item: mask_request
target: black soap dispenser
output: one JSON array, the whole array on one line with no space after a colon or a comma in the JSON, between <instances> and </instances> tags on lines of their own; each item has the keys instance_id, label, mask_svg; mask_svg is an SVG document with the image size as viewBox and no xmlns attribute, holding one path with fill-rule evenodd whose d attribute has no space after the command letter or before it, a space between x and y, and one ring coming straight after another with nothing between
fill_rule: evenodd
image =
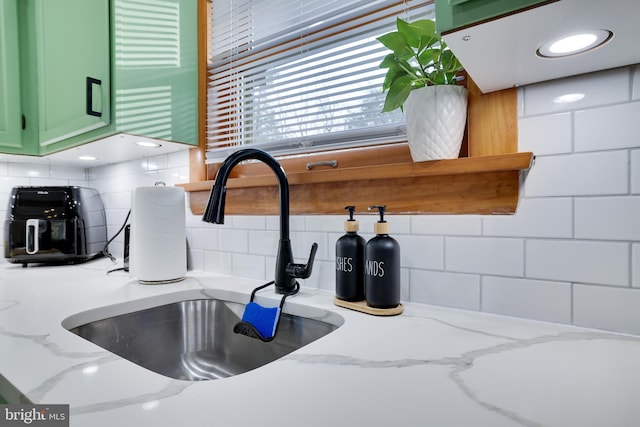
<instances>
[{"instance_id":1,"label":"black soap dispenser","mask_svg":"<svg viewBox=\"0 0 640 427\"><path fill-rule=\"evenodd\" d=\"M390 224L384 220L385 206L370 206L369 210L377 209L381 219L373 226L376 236L369 240L365 247L365 295L367 305L374 308L388 309L397 307L400 303L400 292L401 288L400 277L400 248L398 242L393 238L389 236Z\"/></svg>"},{"instance_id":2,"label":"black soap dispenser","mask_svg":"<svg viewBox=\"0 0 640 427\"><path fill-rule=\"evenodd\" d=\"M354 218L355 206L346 206L345 208L349 213L349 219L345 221L344 226L346 234L339 238L336 243L336 298L347 301L362 301L365 299L364 284L364 249L366 241L363 237L357 234L359 227L359 223Z\"/></svg>"}]
</instances>

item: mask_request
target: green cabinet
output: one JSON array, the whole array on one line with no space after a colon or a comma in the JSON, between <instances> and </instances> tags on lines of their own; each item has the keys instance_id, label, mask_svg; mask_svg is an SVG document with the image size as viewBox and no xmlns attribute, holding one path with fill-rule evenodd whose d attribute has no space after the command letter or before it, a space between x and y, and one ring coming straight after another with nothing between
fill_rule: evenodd
<instances>
[{"instance_id":1,"label":"green cabinet","mask_svg":"<svg viewBox=\"0 0 640 427\"><path fill-rule=\"evenodd\" d=\"M197 27L197 0L165 0L161 2L149 0L2 0L0 10L0 151L15 154L46 155L122 132L197 145L197 92L198 88Z\"/></svg>"},{"instance_id":2,"label":"green cabinet","mask_svg":"<svg viewBox=\"0 0 640 427\"><path fill-rule=\"evenodd\" d=\"M40 146L46 146L92 130L106 126L110 123L110 109L109 10L109 0L36 0L34 17L38 112L38 130Z\"/></svg>"},{"instance_id":3,"label":"green cabinet","mask_svg":"<svg viewBox=\"0 0 640 427\"><path fill-rule=\"evenodd\" d=\"M113 0L113 41L114 111L115 131L197 145L197 126L198 112L197 105L198 79L197 0L165 0L161 2L150 0Z\"/></svg>"},{"instance_id":4,"label":"green cabinet","mask_svg":"<svg viewBox=\"0 0 640 427\"><path fill-rule=\"evenodd\" d=\"M0 150L10 152L23 152L22 129L22 113L20 89L20 67L17 59L19 55L18 13L16 0L3 0L0 4Z\"/></svg>"},{"instance_id":5,"label":"green cabinet","mask_svg":"<svg viewBox=\"0 0 640 427\"><path fill-rule=\"evenodd\" d=\"M67 139L110 124L110 68L109 0L17 0L17 17L19 47L19 73L21 128L22 151L10 150L17 154L38 154L51 149ZM16 2L16 0L3 0L5 4Z\"/></svg>"},{"instance_id":6,"label":"green cabinet","mask_svg":"<svg viewBox=\"0 0 640 427\"><path fill-rule=\"evenodd\" d=\"M533 7L553 2L559 0L436 0L435 4L436 14L436 26L439 33L444 34L472 25L513 13Z\"/></svg>"}]
</instances>

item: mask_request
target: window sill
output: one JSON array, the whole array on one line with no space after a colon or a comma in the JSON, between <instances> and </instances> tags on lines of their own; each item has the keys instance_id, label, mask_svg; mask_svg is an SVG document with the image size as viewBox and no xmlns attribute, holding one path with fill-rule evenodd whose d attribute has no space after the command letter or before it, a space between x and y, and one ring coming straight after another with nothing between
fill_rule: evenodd
<instances>
[{"instance_id":1,"label":"window sill","mask_svg":"<svg viewBox=\"0 0 640 427\"><path fill-rule=\"evenodd\" d=\"M344 214L344 205L357 205L357 212L366 212L369 205L385 204L389 213L398 214L512 214L517 208L520 171L528 169L533 161L533 154L527 152L423 162L410 162L287 173L290 190L290 214ZM276 179L271 174L230 178L227 183L226 213L249 215L278 215L278 191ZM213 181L180 184L190 195L191 210L196 216L203 213Z\"/></svg>"},{"instance_id":2,"label":"window sill","mask_svg":"<svg viewBox=\"0 0 640 427\"><path fill-rule=\"evenodd\" d=\"M521 171L529 169L534 157L532 153L517 153L517 94L514 88L483 95L470 77L466 82L469 95L467 129L459 159L412 163L407 144L399 144L312 154L279 161L287 173L290 189L290 214L344 214L344 205L355 205L359 213L367 212L367 206L385 204L390 214L514 214L518 203ZM235 166L227 185L226 213L242 215L278 215L278 188L272 172L262 163ZM180 184L189 194L191 211L197 215L202 214L208 200L216 165L204 166L204 141L199 148L190 151L190 184ZM338 160L338 168L306 170L308 161Z\"/></svg>"}]
</instances>

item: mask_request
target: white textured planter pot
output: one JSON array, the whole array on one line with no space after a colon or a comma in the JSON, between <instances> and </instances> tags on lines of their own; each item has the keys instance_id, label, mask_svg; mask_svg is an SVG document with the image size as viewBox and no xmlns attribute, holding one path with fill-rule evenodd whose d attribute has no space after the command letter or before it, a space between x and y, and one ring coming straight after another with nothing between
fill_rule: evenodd
<instances>
[{"instance_id":1,"label":"white textured planter pot","mask_svg":"<svg viewBox=\"0 0 640 427\"><path fill-rule=\"evenodd\" d=\"M467 90L463 86L449 85L436 85L413 90L404 104L404 108L408 141L412 158L415 162L428 160L457 158L461 147L467 116Z\"/></svg>"}]
</instances>

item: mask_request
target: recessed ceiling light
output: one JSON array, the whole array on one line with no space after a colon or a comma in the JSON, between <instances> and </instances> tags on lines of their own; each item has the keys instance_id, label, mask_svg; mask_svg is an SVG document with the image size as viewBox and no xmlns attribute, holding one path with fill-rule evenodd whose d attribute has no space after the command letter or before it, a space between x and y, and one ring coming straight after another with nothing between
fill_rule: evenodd
<instances>
[{"instance_id":1,"label":"recessed ceiling light","mask_svg":"<svg viewBox=\"0 0 640 427\"><path fill-rule=\"evenodd\" d=\"M135 143L136 145L147 148L157 148L161 147L161 144L152 142L143 141L139 141Z\"/></svg>"},{"instance_id":2,"label":"recessed ceiling light","mask_svg":"<svg viewBox=\"0 0 640 427\"><path fill-rule=\"evenodd\" d=\"M97 160L97 157L88 155L83 155L78 157L79 160L88 161L93 161Z\"/></svg>"},{"instance_id":3,"label":"recessed ceiling light","mask_svg":"<svg viewBox=\"0 0 640 427\"><path fill-rule=\"evenodd\" d=\"M613 38L613 33L608 30L592 30L583 32L567 34L555 39L540 46L536 52L537 55L544 58L558 58L573 55L591 50L604 44Z\"/></svg>"}]
</instances>

